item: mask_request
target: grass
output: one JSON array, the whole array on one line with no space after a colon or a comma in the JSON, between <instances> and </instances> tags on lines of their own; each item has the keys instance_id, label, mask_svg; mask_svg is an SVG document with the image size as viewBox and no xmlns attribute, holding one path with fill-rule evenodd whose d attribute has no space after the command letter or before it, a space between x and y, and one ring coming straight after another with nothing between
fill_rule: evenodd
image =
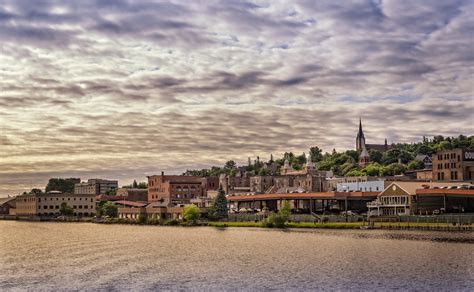
<instances>
[{"instance_id":1,"label":"grass","mask_svg":"<svg viewBox=\"0 0 474 292\"><path fill-rule=\"evenodd\" d=\"M364 224L361 222L355 222L351 223L341 222L319 223L305 222L300 222L298 223L292 222L285 225L289 228L316 228L339 229L359 229ZM224 227L262 227L262 222L208 222L207 225L210 226L223 228Z\"/></svg>"},{"instance_id":2,"label":"grass","mask_svg":"<svg viewBox=\"0 0 474 292\"><path fill-rule=\"evenodd\" d=\"M449 228L454 229L462 227L465 228L469 228L474 229L474 225L472 224L464 224L460 225L458 224L454 225L451 223L436 223L414 222L375 222L374 225L377 229L377 227L386 228L399 228L397 227L406 228L411 228L415 229L419 228L423 229L424 228L432 229L439 228Z\"/></svg>"},{"instance_id":3,"label":"grass","mask_svg":"<svg viewBox=\"0 0 474 292\"><path fill-rule=\"evenodd\" d=\"M211 222L207 222L207 226L220 227L220 228L225 227L261 227L261 222L219 222L209 221Z\"/></svg>"}]
</instances>

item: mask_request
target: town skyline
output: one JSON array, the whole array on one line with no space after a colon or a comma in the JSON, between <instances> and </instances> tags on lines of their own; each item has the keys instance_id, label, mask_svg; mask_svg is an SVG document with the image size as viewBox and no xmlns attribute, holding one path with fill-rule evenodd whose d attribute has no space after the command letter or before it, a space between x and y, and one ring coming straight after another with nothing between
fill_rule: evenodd
<instances>
[{"instance_id":1,"label":"town skyline","mask_svg":"<svg viewBox=\"0 0 474 292\"><path fill-rule=\"evenodd\" d=\"M247 158L279 156L286 151L308 154L309 147L318 146L325 151L354 149L359 117L362 117L367 143L408 143L421 141L422 137L473 135L473 120L474 25L470 17L474 10L473 1L431 1L406 4L398 1L360 1L340 5L327 1L303 1L209 2L205 3L169 2L87 1L87 5L70 2L0 1L0 36L2 40L0 55L0 196L14 195L34 187L43 186L50 177L115 178L126 184L163 170L168 173L181 173L186 170L221 165L230 159L245 165Z\"/></svg>"}]
</instances>

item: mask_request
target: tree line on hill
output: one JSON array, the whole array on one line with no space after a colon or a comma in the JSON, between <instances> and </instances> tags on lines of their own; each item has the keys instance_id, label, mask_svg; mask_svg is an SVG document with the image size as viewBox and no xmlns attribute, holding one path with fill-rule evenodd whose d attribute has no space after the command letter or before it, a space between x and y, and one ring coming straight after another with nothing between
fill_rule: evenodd
<instances>
[{"instance_id":1,"label":"tree line on hill","mask_svg":"<svg viewBox=\"0 0 474 292\"><path fill-rule=\"evenodd\" d=\"M333 171L334 174L340 176L387 176L403 174L406 170L417 170L425 167L422 161L415 160L415 157L420 154L425 155L431 155L442 150L458 148L469 148L474 149L474 136L444 137L439 135L429 139L423 137L422 142L412 143L402 143L392 144L388 151L382 152L372 149L368 150L371 162L363 168L358 165L360 152L355 150L349 150L338 152L334 149L331 153L328 152L324 153L318 146L310 147L308 156L304 153L297 155L291 152L285 152L281 158L274 160L273 155L270 156L270 160L264 162L258 157L252 162L249 157L248 165L242 168L246 171L250 171L251 175L275 175L279 174L279 169L284 165L284 161L288 160L293 169L300 170L309 160L315 164L318 170ZM187 170L185 174L200 176L218 176L221 174L226 174L232 176L236 174L237 168L235 161L229 159L223 167L213 166L211 168L196 170ZM268 166L275 164L275 170Z\"/></svg>"}]
</instances>

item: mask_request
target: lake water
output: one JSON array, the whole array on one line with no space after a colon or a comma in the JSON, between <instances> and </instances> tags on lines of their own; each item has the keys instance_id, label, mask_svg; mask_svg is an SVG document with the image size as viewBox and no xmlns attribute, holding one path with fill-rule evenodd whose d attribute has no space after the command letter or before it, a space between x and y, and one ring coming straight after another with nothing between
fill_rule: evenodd
<instances>
[{"instance_id":1,"label":"lake water","mask_svg":"<svg viewBox=\"0 0 474 292\"><path fill-rule=\"evenodd\" d=\"M93 290L171 290L182 289L211 290L232 290L239 289L256 290L273 289L296 290L387 290L391 289L414 290L471 290L474 286L474 233L453 233L422 231L336 230L316 230L286 231L244 228L219 229L206 227L195 228L117 225L102 225L87 223L47 223L0 221L0 290L36 289L49 290L66 289Z\"/></svg>"}]
</instances>

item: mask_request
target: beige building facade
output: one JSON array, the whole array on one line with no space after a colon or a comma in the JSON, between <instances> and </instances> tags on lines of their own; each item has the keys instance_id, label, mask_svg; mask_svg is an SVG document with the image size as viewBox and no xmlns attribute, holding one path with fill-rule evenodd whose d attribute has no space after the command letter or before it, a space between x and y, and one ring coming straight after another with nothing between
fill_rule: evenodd
<instances>
[{"instance_id":1,"label":"beige building facade","mask_svg":"<svg viewBox=\"0 0 474 292\"><path fill-rule=\"evenodd\" d=\"M71 194L52 191L53 192L38 194L29 194L21 195L16 197L16 207L14 211L15 215L42 216L55 216L60 215L60 208L62 203L66 203L69 207L73 208L75 216L94 216L96 213L96 196L87 194Z\"/></svg>"}]
</instances>

